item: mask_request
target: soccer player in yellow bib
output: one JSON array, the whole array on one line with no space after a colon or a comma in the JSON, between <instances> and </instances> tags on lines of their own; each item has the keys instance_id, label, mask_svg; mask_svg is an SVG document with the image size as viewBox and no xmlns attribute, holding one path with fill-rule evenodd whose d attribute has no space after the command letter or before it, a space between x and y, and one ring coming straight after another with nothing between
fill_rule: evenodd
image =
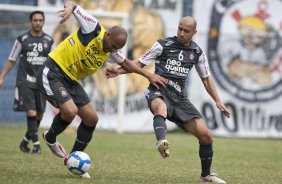
<instances>
[{"instance_id":1,"label":"soccer player in yellow bib","mask_svg":"<svg viewBox=\"0 0 282 184\"><path fill-rule=\"evenodd\" d=\"M71 1L66 1L64 9L59 11L60 23L64 23L73 14L80 26L78 30L71 34L63 41L51 52L49 53L49 57L45 63L43 68L38 72L37 79L38 87L52 105L58 108L60 112L54 117L52 124L49 130L43 133L43 137L51 151L57 156L64 159L65 163L67 154L62 145L57 142L56 137L65 130L75 117L77 115L81 118L81 122L77 130L77 137L70 153L76 151L84 151L91 139L98 120L98 116L87 94L78 81L83 78L97 72L102 66L104 62L108 61L115 62L130 72L135 72L147 78L151 84L157 87L166 85L167 80L158 75L149 73L136 65L121 54L119 50L126 44L127 38L127 31L123 28L119 26L114 26L107 30L99 23L97 19L88 13L78 5ZM80 176L86 178L91 178L87 172Z\"/></svg>"}]
</instances>

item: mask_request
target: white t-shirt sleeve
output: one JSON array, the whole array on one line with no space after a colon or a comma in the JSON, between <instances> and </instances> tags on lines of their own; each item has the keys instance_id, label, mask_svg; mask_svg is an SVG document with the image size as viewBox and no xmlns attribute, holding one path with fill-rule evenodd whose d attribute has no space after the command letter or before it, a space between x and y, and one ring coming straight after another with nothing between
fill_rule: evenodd
<instances>
[{"instance_id":1,"label":"white t-shirt sleeve","mask_svg":"<svg viewBox=\"0 0 282 184\"><path fill-rule=\"evenodd\" d=\"M16 61L22 49L22 47L21 43L17 40L16 40L13 47L9 57L8 59L12 61Z\"/></svg>"},{"instance_id":2,"label":"white t-shirt sleeve","mask_svg":"<svg viewBox=\"0 0 282 184\"><path fill-rule=\"evenodd\" d=\"M205 78L209 76L210 74L208 61L207 57L204 52L203 52L201 56L200 55L198 63L195 66L196 70L198 74L201 78Z\"/></svg>"},{"instance_id":3,"label":"white t-shirt sleeve","mask_svg":"<svg viewBox=\"0 0 282 184\"><path fill-rule=\"evenodd\" d=\"M96 27L98 23L98 20L93 16L87 12L78 5L77 5L73 13L79 24L81 28L83 34L87 34L95 30Z\"/></svg>"},{"instance_id":4,"label":"white t-shirt sleeve","mask_svg":"<svg viewBox=\"0 0 282 184\"><path fill-rule=\"evenodd\" d=\"M105 60L110 63L115 63L119 64L123 62L124 62L125 58L125 56L123 56L123 54L118 50L115 51L110 53L109 57Z\"/></svg>"},{"instance_id":5,"label":"white t-shirt sleeve","mask_svg":"<svg viewBox=\"0 0 282 184\"><path fill-rule=\"evenodd\" d=\"M142 64L147 65L151 64L156 58L162 54L163 48L158 42L155 42L155 43L148 52L147 52L140 58L139 59L139 60Z\"/></svg>"}]
</instances>

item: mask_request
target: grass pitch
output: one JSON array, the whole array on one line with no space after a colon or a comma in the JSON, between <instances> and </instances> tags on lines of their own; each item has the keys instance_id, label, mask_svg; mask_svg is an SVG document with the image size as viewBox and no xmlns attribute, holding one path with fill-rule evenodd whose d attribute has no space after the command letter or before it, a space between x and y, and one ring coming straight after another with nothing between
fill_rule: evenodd
<instances>
[{"instance_id":1,"label":"grass pitch","mask_svg":"<svg viewBox=\"0 0 282 184\"><path fill-rule=\"evenodd\" d=\"M0 183L7 184L73 184L77 183L112 184L197 184L205 183L200 181L200 161L198 155L198 144L196 139L192 136L188 134L180 132L169 132L167 137L171 145L170 151L171 155L168 159L162 159L157 150L155 144L155 138L153 133L144 134L130 133L119 134L111 132L96 131L91 142L85 151L89 154L92 160L92 166L90 170L91 179L82 179L70 173L63 164L63 160L52 155L40 136L42 151L42 155L23 154L18 147L26 128L22 126L12 126L0 125ZM218 173L229 184L282 184L282 140L264 139L239 139L214 137L214 157L212 170ZM76 135L75 131L67 131L59 136L58 139L64 146L67 151L70 151ZM43 129L38 130L42 133Z\"/></svg>"}]
</instances>

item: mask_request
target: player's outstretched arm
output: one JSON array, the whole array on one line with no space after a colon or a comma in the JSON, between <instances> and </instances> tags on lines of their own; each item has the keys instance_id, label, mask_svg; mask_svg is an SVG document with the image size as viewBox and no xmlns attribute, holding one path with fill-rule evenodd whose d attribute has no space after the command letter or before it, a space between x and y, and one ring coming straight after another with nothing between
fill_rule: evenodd
<instances>
[{"instance_id":1,"label":"player's outstretched arm","mask_svg":"<svg viewBox=\"0 0 282 184\"><path fill-rule=\"evenodd\" d=\"M131 72L137 73L147 78L151 84L155 86L158 90L160 85L164 87L167 85L167 79L164 78L159 75L155 74L153 74L149 72L138 66L138 65L131 61L127 59L126 58L124 62L120 64L126 71Z\"/></svg>"},{"instance_id":2,"label":"player's outstretched arm","mask_svg":"<svg viewBox=\"0 0 282 184\"><path fill-rule=\"evenodd\" d=\"M213 99L215 102L218 109L221 110L221 111L225 116L229 118L231 115L231 114L225 106L221 101L218 94L214 81L211 76L209 76L205 78L202 78L202 81L204 85L206 90Z\"/></svg>"},{"instance_id":3,"label":"player's outstretched arm","mask_svg":"<svg viewBox=\"0 0 282 184\"><path fill-rule=\"evenodd\" d=\"M109 68L107 68L105 72L106 77L109 79L109 78L113 78L119 75L124 74L131 73L131 72L126 70L122 67L117 68L113 67ZM136 59L132 61L131 62L142 68L145 66L141 63L140 63L138 59Z\"/></svg>"},{"instance_id":4,"label":"player's outstretched arm","mask_svg":"<svg viewBox=\"0 0 282 184\"><path fill-rule=\"evenodd\" d=\"M76 8L77 4L72 1L68 0L69 1L66 1L64 5L64 9L58 11L59 16L60 20L59 23L61 24L63 23L70 18L74 9Z\"/></svg>"},{"instance_id":5,"label":"player's outstretched arm","mask_svg":"<svg viewBox=\"0 0 282 184\"><path fill-rule=\"evenodd\" d=\"M110 68L106 70L106 74L107 78L110 78L115 77L121 74L132 73L137 73L147 78L151 84L155 86L157 88L159 88L159 85L163 86L164 88L167 84L167 79L164 78L159 75L155 74L153 74L143 69L144 65L137 60L131 61L127 59L126 58L124 62L120 63L121 67L119 68Z\"/></svg>"},{"instance_id":6,"label":"player's outstretched arm","mask_svg":"<svg viewBox=\"0 0 282 184\"><path fill-rule=\"evenodd\" d=\"M96 27L98 24L98 20L93 16L81 7L74 2L72 1L66 1L65 4L64 9L59 11L58 11L61 25L63 23L70 18L72 13L78 22L80 27L83 34L88 34L96 29Z\"/></svg>"}]
</instances>

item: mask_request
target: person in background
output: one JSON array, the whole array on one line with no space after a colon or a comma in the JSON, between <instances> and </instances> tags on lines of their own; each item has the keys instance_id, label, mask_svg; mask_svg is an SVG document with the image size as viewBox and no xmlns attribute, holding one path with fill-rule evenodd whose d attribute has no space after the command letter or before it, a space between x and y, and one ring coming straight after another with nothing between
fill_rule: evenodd
<instances>
[{"instance_id":1,"label":"person in background","mask_svg":"<svg viewBox=\"0 0 282 184\"><path fill-rule=\"evenodd\" d=\"M98 116L87 94L78 81L98 71L106 61L117 63L130 72L135 72L147 78L154 87L158 88L166 85L167 80L156 74L152 74L144 70L136 65L131 61L125 58L119 51L126 43L127 39L127 31L123 28L119 26L113 26L107 30L100 24L98 20L72 1L66 1L64 9L59 11L60 23L64 23L73 14L80 26L76 31L72 33L51 52L49 53L49 57L45 63L43 68L38 72L37 79L37 85L48 101L55 107L59 108L59 112L54 118L49 130L43 133L43 137L51 151L57 156L64 159L65 165L67 161L67 153L61 144L57 140L57 136L61 134L77 115L81 118L81 122L77 129L77 136L70 153L77 151L84 151L91 140L98 120ZM87 172L81 175L82 178L91 178Z\"/></svg>"},{"instance_id":2,"label":"person in background","mask_svg":"<svg viewBox=\"0 0 282 184\"><path fill-rule=\"evenodd\" d=\"M202 50L192 39L192 38L196 33L197 22L193 17L188 16L180 19L178 27L177 36L167 38L158 40L151 48L151 50L144 54L141 58L134 60L134 63L141 67L148 65L155 61L155 73L169 80L166 87L161 87L158 89L151 85L150 84L146 92L146 98L150 109L154 116L153 121L153 126L157 141L157 148L163 158L169 157L169 143L166 137L167 127L165 121L167 119L173 122L186 131L189 132L197 138L199 142L199 155L201 162L202 173L200 178L205 182L226 183L226 182L210 171L212 163L213 153L213 140L211 132L209 130L203 117L191 102L187 98L187 94L185 84L189 72L194 65L198 74L202 80L204 86L209 95L212 97L217 107L226 117L230 118L230 113L220 99L214 82L211 76L209 69L207 57ZM109 78L115 77L120 74L129 73L121 67L122 68L108 68L105 75Z\"/></svg>"},{"instance_id":3,"label":"person in background","mask_svg":"<svg viewBox=\"0 0 282 184\"><path fill-rule=\"evenodd\" d=\"M21 142L19 147L22 152L29 153L40 154L41 152L40 144L38 136L38 128L43 117L43 114L45 111L46 100L37 88L36 81L36 73L46 60L50 51L51 51L54 46L54 42L51 36L43 32L43 26L45 22L45 17L44 12L40 11L34 11L30 13L30 30L19 36L18 37L15 42L7 62L2 71L0 78L0 86L2 86L4 82L6 76L9 72L15 65L18 58L19 65L17 72L15 95L14 104L14 111L21 111L26 112L27 126L27 130L23 139ZM28 146L30 140L32 140L33 146L32 151Z\"/></svg>"}]
</instances>

